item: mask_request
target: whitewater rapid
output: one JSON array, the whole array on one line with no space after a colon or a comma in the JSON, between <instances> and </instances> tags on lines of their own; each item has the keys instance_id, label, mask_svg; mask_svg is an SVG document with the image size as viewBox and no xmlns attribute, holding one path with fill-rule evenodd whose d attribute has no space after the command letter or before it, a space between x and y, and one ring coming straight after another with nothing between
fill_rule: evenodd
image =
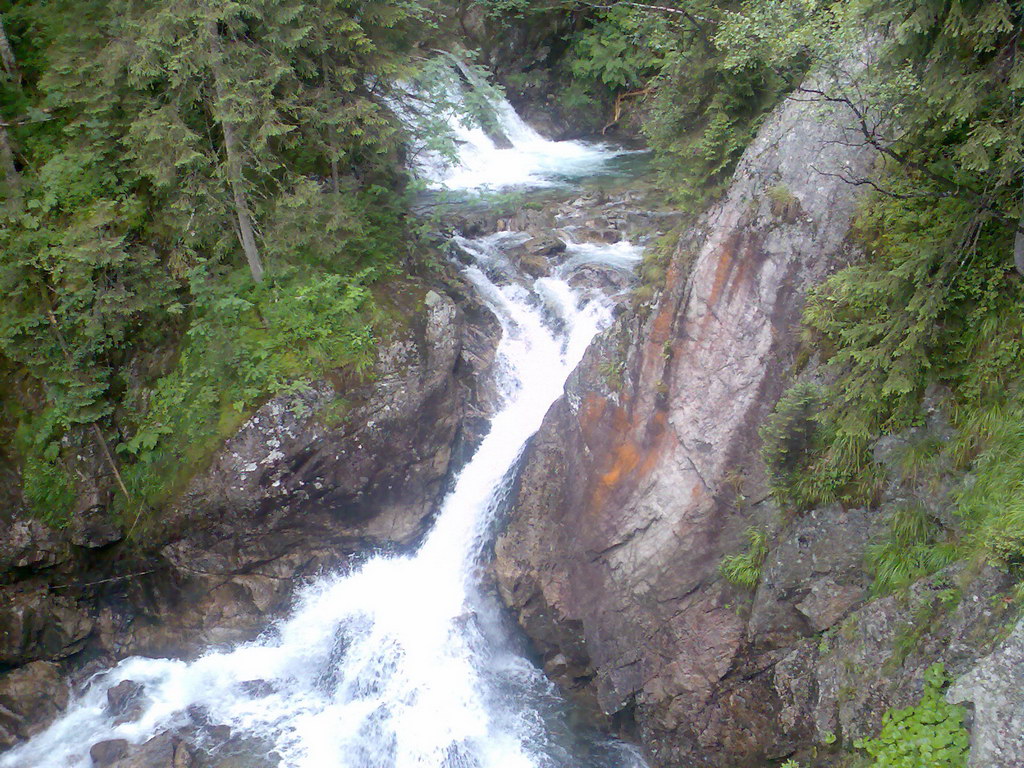
<instances>
[{"instance_id":1,"label":"whitewater rapid","mask_svg":"<svg viewBox=\"0 0 1024 768\"><path fill-rule=\"evenodd\" d=\"M533 279L518 273L507 252L524 241L521 233L501 233L473 240L457 237L453 243L470 261L461 270L502 325L494 373L502 403L478 449L459 474L418 551L406 556L373 556L353 571L326 576L301 590L294 611L257 640L226 650L214 650L193 661L134 657L97 676L50 728L0 758L0 768L88 768L90 745L115 738L139 744L160 733L190 726L228 726L234 739L251 739L255 753L289 768L532 768L585 765L615 768L640 763L630 749L608 741L591 749L585 759L567 735L558 695L539 670L519 654L492 599L480 585L480 571L523 450L595 335L611 322L611 301L593 290L583 294L570 285L572 269L591 262L629 271L639 258L640 249L630 244L568 244L566 262L550 276ZM477 141L442 181L453 187L528 183L579 170L579 163L609 156L612 150L541 140L503 103L501 124L514 145L505 150ZM118 723L107 709L107 690L127 679L143 685L139 715Z\"/></svg>"},{"instance_id":2,"label":"whitewater rapid","mask_svg":"<svg viewBox=\"0 0 1024 768\"><path fill-rule=\"evenodd\" d=\"M453 191L475 191L549 187L603 172L613 158L631 152L607 144L577 141L555 141L547 139L525 122L505 98L493 102L494 125L491 132L458 109L447 116L447 124L457 151L454 161L438 152L421 147L415 151L415 170L432 188ZM447 90L445 101L457 105L464 103L464 96L453 86ZM400 104L395 104L395 112L411 123L408 111ZM465 80L472 82L477 75L462 66L461 71ZM453 62L453 68L460 68L458 62ZM460 82L457 74L452 82Z\"/></svg>"}]
</instances>

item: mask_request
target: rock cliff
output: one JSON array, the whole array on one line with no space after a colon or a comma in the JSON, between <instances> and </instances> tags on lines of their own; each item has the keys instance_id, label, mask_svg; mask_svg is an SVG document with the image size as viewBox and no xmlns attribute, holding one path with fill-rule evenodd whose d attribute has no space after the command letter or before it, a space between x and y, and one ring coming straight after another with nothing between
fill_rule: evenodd
<instances>
[{"instance_id":1,"label":"rock cliff","mask_svg":"<svg viewBox=\"0 0 1024 768\"><path fill-rule=\"evenodd\" d=\"M997 573L948 574L913 589L910 609L894 597L869 602L862 557L886 510L819 509L780 531L765 481L758 429L791 379L797 352L797 327L806 290L854 257L848 236L858 190L842 179L862 176L874 160L869 149L858 144L846 113L794 98L775 110L739 163L729 191L678 244L668 265L664 289L650 310L627 313L592 349L530 447L511 519L496 548L496 571L502 595L532 639L549 675L624 733L640 740L657 766L757 766L795 754L822 754L875 732L885 708L906 705L922 692L921 675L931 662L945 661L954 674L963 674L990 646L1010 616L1001 601L1009 582ZM718 567L724 555L742 550L742 533L753 521L778 531L754 600L722 579ZM967 596L956 608L938 611L936 595L955 581ZM991 669L1016 652L1013 646L981 669Z\"/></svg>"},{"instance_id":2,"label":"rock cliff","mask_svg":"<svg viewBox=\"0 0 1024 768\"><path fill-rule=\"evenodd\" d=\"M166 513L128 543L99 509L61 531L15 514L0 522L0 749L36 731L66 703L68 682L130 654L188 656L205 647L251 638L286 608L296 584L369 549L409 547L421 533L461 455L460 444L474 441L488 401L485 383L499 329L488 312L472 299L469 287L450 283L450 295L410 282L398 286L409 315L381 347L375 369L367 378L321 382L301 395L275 398L263 405L223 447Z\"/></svg>"}]
</instances>

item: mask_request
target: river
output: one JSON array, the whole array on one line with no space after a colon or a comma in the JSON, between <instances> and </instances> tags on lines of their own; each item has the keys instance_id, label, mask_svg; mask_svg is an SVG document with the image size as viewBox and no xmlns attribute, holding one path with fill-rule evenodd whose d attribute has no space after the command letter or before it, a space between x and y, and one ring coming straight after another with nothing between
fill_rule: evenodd
<instances>
[{"instance_id":1,"label":"river","mask_svg":"<svg viewBox=\"0 0 1024 768\"><path fill-rule=\"evenodd\" d=\"M513 231L471 239L456 236L451 246L462 253L461 270L502 325L494 375L501 402L480 445L459 474L420 547L409 556L373 555L352 571L328 575L302 589L293 612L254 641L226 650L213 650L193 661L133 657L98 675L50 728L0 758L2 768L88 768L92 744L119 738L138 745L160 733L187 727L199 737L198 762L212 766L285 766L297 768L626 768L644 765L633 749L575 723L571 708L524 653L521 641L481 577L521 454L593 338L611 322L612 299L595 289L573 287L572 272L589 264L629 272L640 258L641 249L630 243L570 243L560 266L541 278L523 275L508 254L527 236ZM500 104L499 121L511 145L500 149L484 132L456 125L461 147L458 164L431 170L433 186L456 190L545 188L604 171L621 152L605 145L546 141L526 125L507 103ZM142 686L141 705L130 719L115 718L107 708L107 691L129 679ZM227 727L238 750L232 761L212 746L203 751L202 734Z\"/></svg>"}]
</instances>

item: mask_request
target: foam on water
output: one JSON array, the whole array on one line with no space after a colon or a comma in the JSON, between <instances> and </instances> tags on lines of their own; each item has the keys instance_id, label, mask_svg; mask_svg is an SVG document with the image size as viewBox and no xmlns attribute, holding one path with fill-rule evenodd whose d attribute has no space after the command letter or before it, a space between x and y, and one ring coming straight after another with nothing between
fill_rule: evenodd
<instances>
[{"instance_id":1,"label":"foam on water","mask_svg":"<svg viewBox=\"0 0 1024 768\"><path fill-rule=\"evenodd\" d=\"M455 163L447 162L435 153L422 152L417 164L417 171L435 188L454 190L504 189L511 187L547 187L572 179L602 172L609 160L627 152L606 144L575 141L555 141L546 139L524 121L507 100L502 99L493 104L497 130L511 146L501 146L482 128L456 115L450 118L449 125L458 146L458 157ZM449 95L451 102L460 103L461 97L457 92Z\"/></svg>"},{"instance_id":2,"label":"foam on water","mask_svg":"<svg viewBox=\"0 0 1024 768\"><path fill-rule=\"evenodd\" d=\"M643 253L643 248L626 240L621 240L612 244L596 243L587 243L575 242L568 236L563 240L566 244L566 260L558 267L557 274L566 275L578 267L589 264L604 266L626 271L632 271L639 262Z\"/></svg>"}]
</instances>

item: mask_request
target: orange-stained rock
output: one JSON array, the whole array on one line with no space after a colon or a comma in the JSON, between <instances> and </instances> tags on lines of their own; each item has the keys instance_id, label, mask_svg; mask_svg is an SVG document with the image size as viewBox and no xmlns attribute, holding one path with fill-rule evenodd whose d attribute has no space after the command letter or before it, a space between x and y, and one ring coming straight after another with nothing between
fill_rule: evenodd
<instances>
[{"instance_id":1,"label":"orange-stained rock","mask_svg":"<svg viewBox=\"0 0 1024 768\"><path fill-rule=\"evenodd\" d=\"M678 245L659 298L645 319L628 314L590 351L564 398L553 407L528 454L510 524L498 543L496 567L500 588L556 679L625 731L639 734L659 765L732 766L786 755L801 732L785 733L776 720L782 705L748 648L746 621L736 605L746 598L721 579L717 568L724 554L741 550L748 520L733 503L739 493L756 500L765 495L757 429L785 387L796 350L796 328L807 289L848 258L847 234L856 203L856 188L818 170L853 173L868 169L870 152L841 141L843 115L822 116L816 105L787 101L775 111L741 161L729 192ZM824 622L844 613L858 586L837 583L806 604L805 610ZM803 216L792 222L773 217L766 191L781 184L800 201ZM601 371L618 361L622 347L628 348L623 391L612 391ZM740 669L746 683L732 684Z\"/></svg>"}]
</instances>

